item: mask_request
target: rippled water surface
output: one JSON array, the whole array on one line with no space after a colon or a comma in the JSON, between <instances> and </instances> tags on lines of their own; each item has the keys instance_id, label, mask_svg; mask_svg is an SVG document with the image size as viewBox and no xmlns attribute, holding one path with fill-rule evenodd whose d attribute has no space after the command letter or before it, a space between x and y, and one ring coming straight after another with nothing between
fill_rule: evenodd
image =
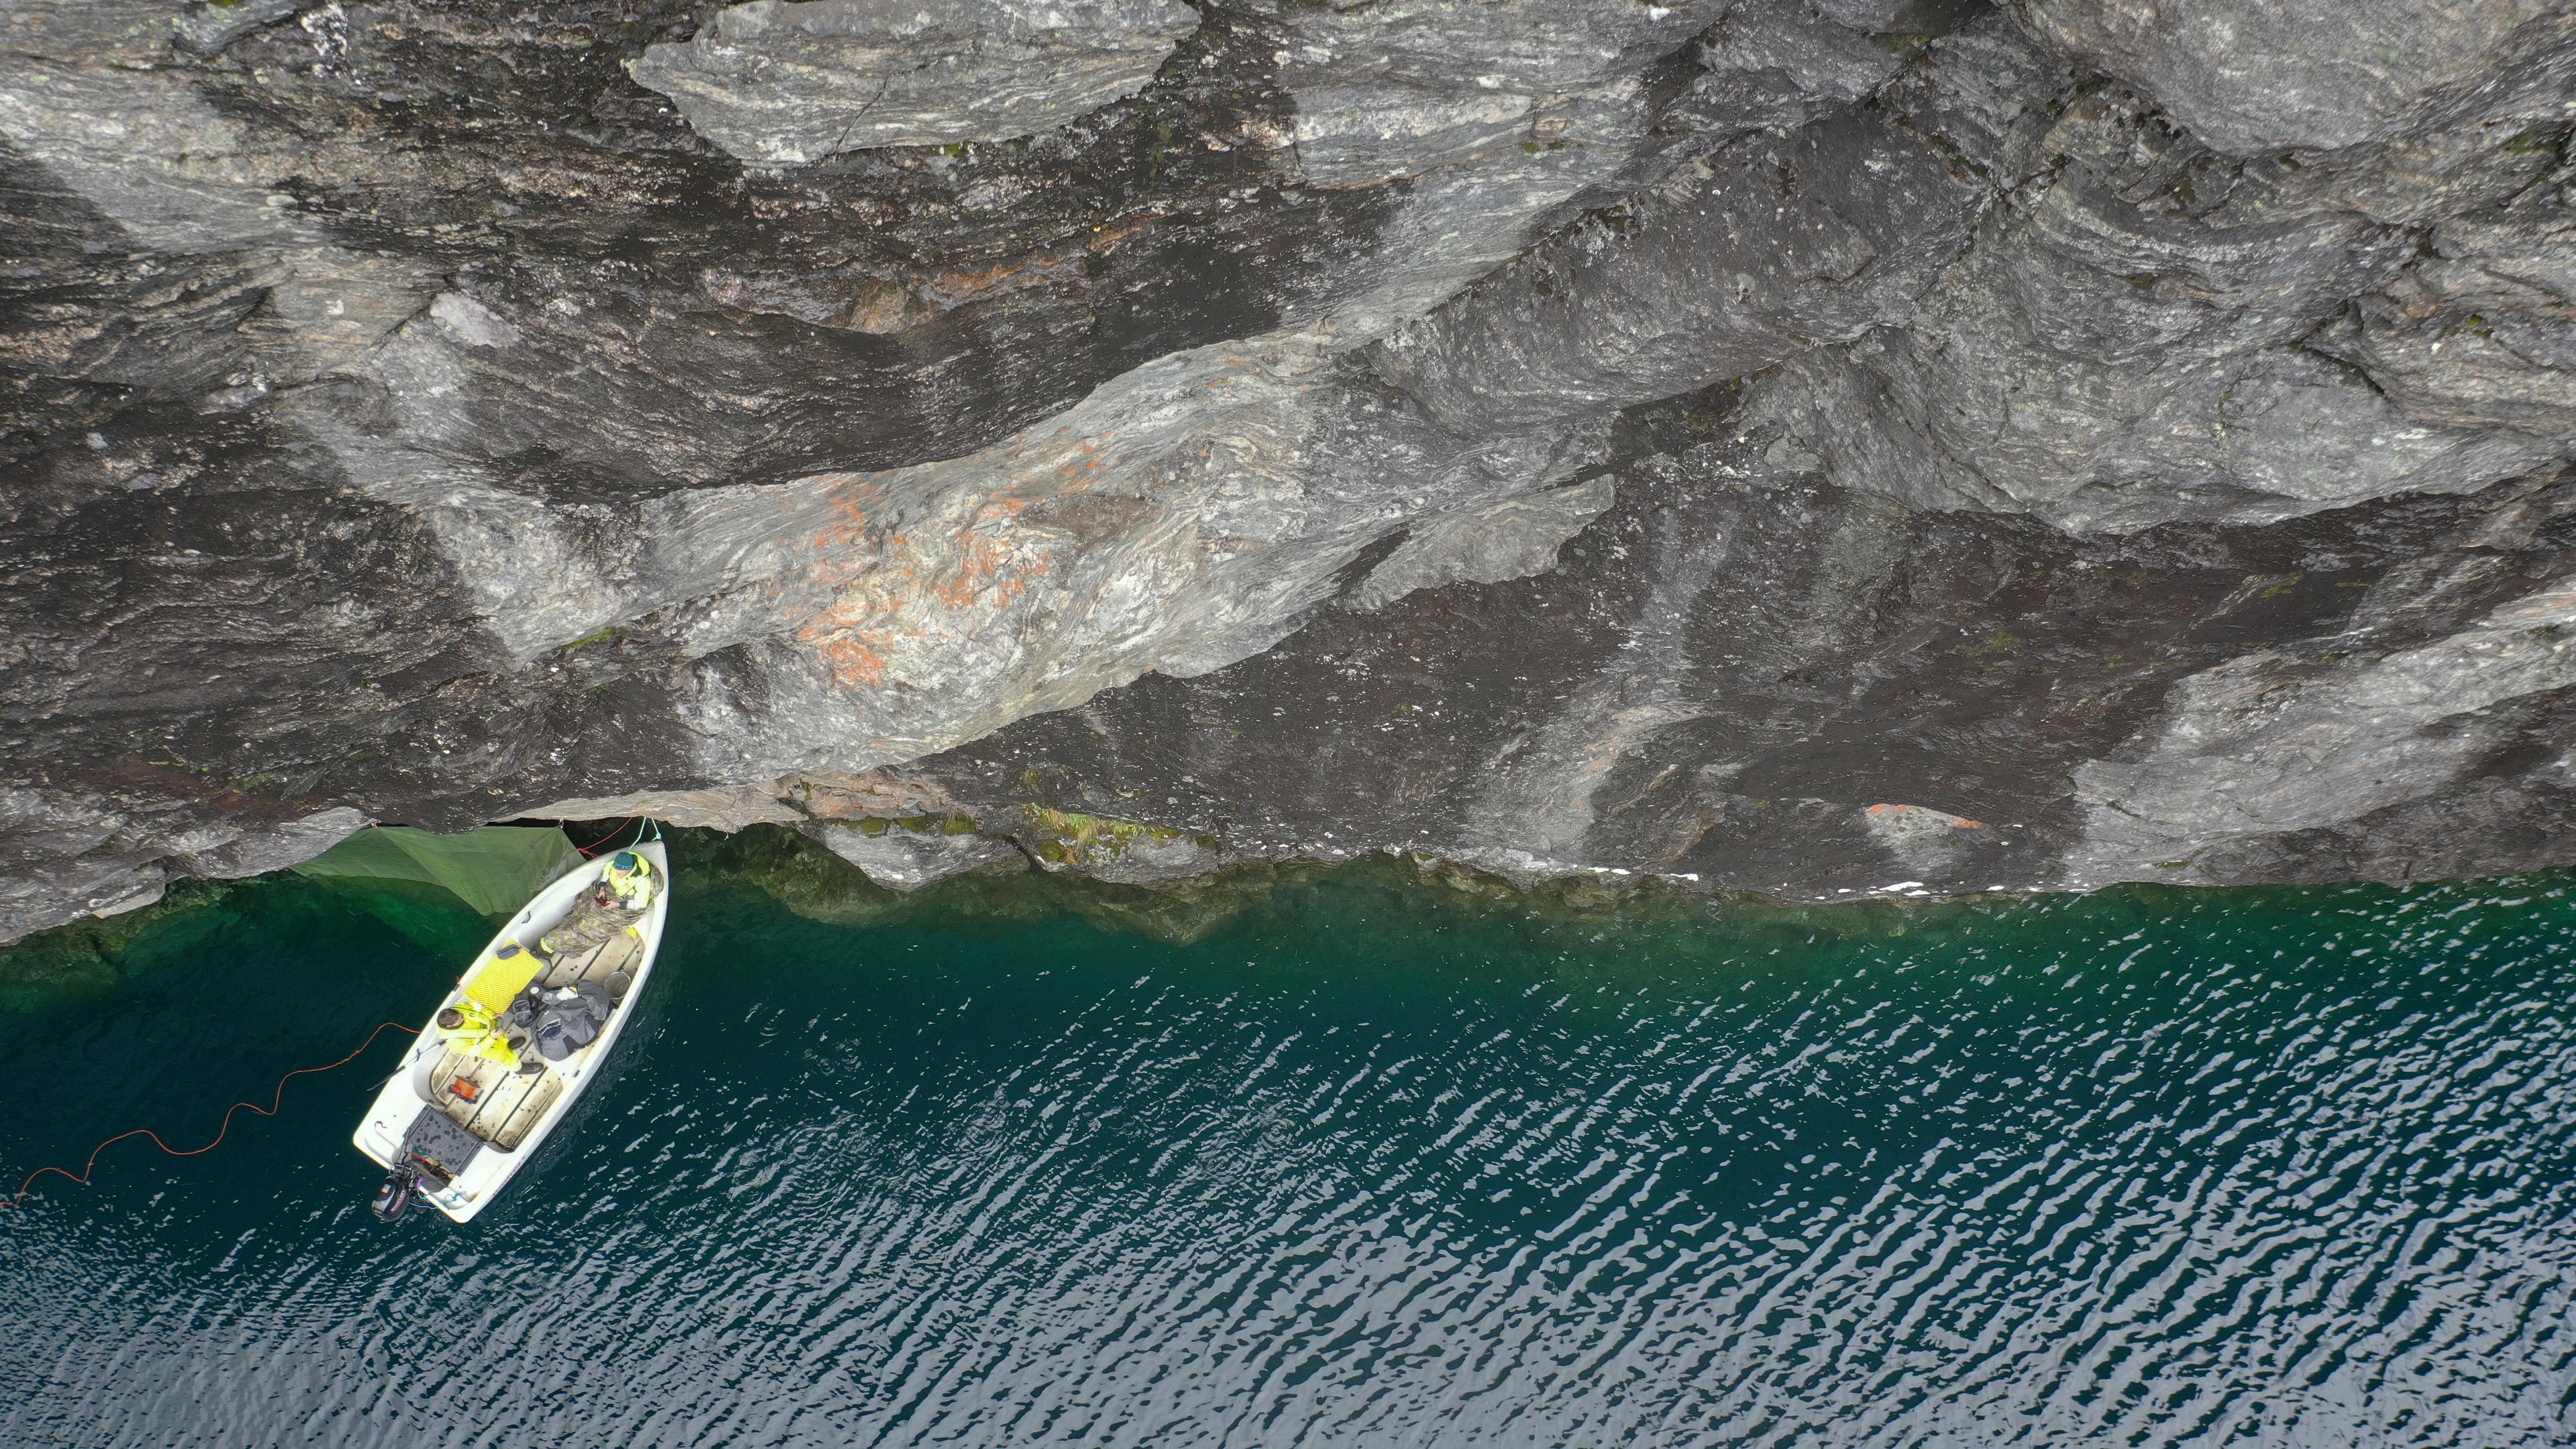
<instances>
[{"instance_id":1,"label":"rippled water surface","mask_svg":"<svg viewBox=\"0 0 2576 1449\"><path fill-rule=\"evenodd\" d=\"M1005 925L964 907L864 929L808 921L748 887L700 877L676 910L664 967L608 1078L494 1209L462 1229L422 1212L386 1228L363 1205L376 1175L346 1144L357 1110L397 1049L289 1087L283 1116L243 1121L218 1152L181 1161L121 1143L88 1189L50 1178L0 1228L0 1442L13 1445L1421 1445L2566 1444L2576 1437L2576 1164L2569 879L2194 894L2166 891L1870 913L1663 906L1592 918L1437 893L1365 867L1285 888L1217 938L1178 948L1057 918ZM10 1180L136 1124L202 1142L226 1101L347 1050L380 1018L417 1019L456 966L427 943L476 933L470 917L395 931L343 894L289 878L155 924L111 992L0 1013L0 1160Z\"/></svg>"}]
</instances>

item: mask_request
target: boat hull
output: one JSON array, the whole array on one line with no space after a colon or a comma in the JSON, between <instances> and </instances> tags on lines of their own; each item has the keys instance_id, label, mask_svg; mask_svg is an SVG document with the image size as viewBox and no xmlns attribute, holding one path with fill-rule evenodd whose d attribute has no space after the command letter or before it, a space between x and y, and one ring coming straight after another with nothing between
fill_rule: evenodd
<instances>
[{"instance_id":1,"label":"boat hull","mask_svg":"<svg viewBox=\"0 0 2576 1449\"><path fill-rule=\"evenodd\" d=\"M642 997L657 961L671 896L666 847L658 839L631 848L651 861L659 883L654 899L636 928L637 947L618 959L630 982L595 1040L560 1062L548 1062L542 1077L520 1080L494 1068L463 1072L435 1026L435 1009L404 1061L362 1116L352 1142L363 1154L390 1171L404 1157L404 1143L426 1109L460 1123L455 1130L425 1124L449 1143L468 1135L482 1144L442 1190L423 1180L418 1197L458 1223L468 1222L489 1206L566 1117L583 1092L600 1075ZM567 914L575 897L601 878L610 857L589 861L543 889L502 928L438 1005L441 1010L463 997L465 984L509 941L531 944ZM470 1107L486 1092L514 1093L498 1121L484 1122Z\"/></svg>"}]
</instances>

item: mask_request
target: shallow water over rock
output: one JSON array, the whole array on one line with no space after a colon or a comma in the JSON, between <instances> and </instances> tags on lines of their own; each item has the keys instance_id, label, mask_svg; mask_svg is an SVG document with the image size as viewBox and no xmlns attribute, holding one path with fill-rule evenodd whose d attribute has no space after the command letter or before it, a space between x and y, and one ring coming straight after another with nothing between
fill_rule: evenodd
<instances>
[{"instance_id":1,"label":"shallow water over rock","mask_svg":"<svg viewBox=\"0 0 2576 1449\"><path fill-rule=\"evenodd\" d=\"M2127 889L2087 896L1812 912L1674 900L1585 912L1437 889L1356 868L1287 880L1194 946L1104 933L1065 914L926 900L891 925L830 925L702 871L675 912L666 964L611 1073L499 1206L465 1229L423 1213L379 1227L346 1132L395 1048L292 1086L276 1121L241 1115L222 1149L182 1161L120 1143L87 1189L52 1178L0 1224L0 1439L15 1444L1993 1444L1997 1443L2534 1444L2566 1441L2576 1218L2569 878L2216 892ZM415 1019L480 927L462 913L285 879L239 884L124 945L114 988L0 1016L0 1161L14 1178L136 1124L190 1147L212 1135L220 1103L346 1051L379 1019Z\"/></svg>"}]
</instances>

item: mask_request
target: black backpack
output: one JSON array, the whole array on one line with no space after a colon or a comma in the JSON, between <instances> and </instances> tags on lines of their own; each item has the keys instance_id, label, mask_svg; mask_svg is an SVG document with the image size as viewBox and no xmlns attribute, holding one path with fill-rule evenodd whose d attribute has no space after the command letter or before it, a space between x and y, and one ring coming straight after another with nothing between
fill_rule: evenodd
<instances>
[{"instance_id":1,"label":"black backpack","mask_svg":"<svg viewBox=\"0 0 2576 1449\"><path fill-rule=\"evenodd\" d=\"M561 1061L595 1041L614 1010L607 993L593 982L578 982L570 999L557 1001L550 992L535 1020L534 1041L538 1054L550 1061Z\"/></svg>"}]
</instances>

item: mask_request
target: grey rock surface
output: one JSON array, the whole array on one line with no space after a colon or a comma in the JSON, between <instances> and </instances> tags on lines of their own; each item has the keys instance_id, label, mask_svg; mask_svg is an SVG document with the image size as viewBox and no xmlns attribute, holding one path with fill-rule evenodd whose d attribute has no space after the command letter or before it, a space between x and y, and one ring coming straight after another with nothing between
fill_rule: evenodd
<instances>
[{"instance_id":1,"label":"grey rock surface","mask_svg":"<svg viewBox=\"0 0 2576 1449\"><path fill-rule=\"evenodd\" d=\"M2377 219L2345 198L2385 156L2324 182L2295 161L2240 165L2205 149L2136 97L2094 90L2005 118L1981 86L1951 84L1936 70L1893 87L1885 102L1931 120L1967 114L1970 163L2003 188L1964 254L1898 323L1878 327L1843 350L1802 354L1759 388L1753 416L1792 435L1836 480L1932 505L2027 509L2073 530L2127 530L2191 516L2267 520L2406 491L2462 490L2558 464L2568 456L2564 433L2449 424L2438 412L2407 411L2372 374L2343 364L2331 339L2356 304L2404 278L2421 233ZM2492 134L2480 143L2485 162L2458 166L2448 195L2464 211L2516 198L2547 211L2554 155L2526 157ZM1931 45L1935 53L2012 43L1986 22ZM2036 55L2002 73L2042 74Z\"/></svg>"},{"instance_id":2,"label":"grey rock surface","mask_svg":"<svg viewBox=\"0 0 2576 1449\"><path fill-rule=\"evenodd\" d=\"M2463 428L2506 428L2544 438L2576 437L2576 222L2565 209L2518 199L2485 212L2446 220L2430 232L2430 254L2409 262L2385 291L2362 297L2316 344L2320 350L2361 369L2409 416Z\"/></svg>"},{"instance_id":3,"label":"grey rock surface","mask_svg":"<svg viewBox=\"0 0 2576 1449\"><path fill-rule=\"evenodd\" d=\"M1702 37L1695 58L1703 71L1663 119L1667 129L1683 128L1711 138L1793 128L1870 97L1903 67L1901 53L1865 31L1878 27L1831 18L1816 8L1788 5L1734 7Z\"/></svg>"},{"instance_id":4,"label":"grey rock surface","mask_svg":"<svg viewBox=\"0 0 2576 1449\"><path fill-rule=\"evenodd\" d=\"M2530 728L2532 714L2575 679L2576 593L2546 589L2513 599L2457 632L2409 648L2327 662L2262 652L2193 675L2176 689L2157 728L2125 743L2109 760L2088 762L2072 776L2087 813L2086 842L2065 862L2071 883L2133 878L2145 868L2169 871L2168 880L2202 883L2199 857L2237 853L2246 841L2345 826L2378 813L2449 799ZM2576 761L2563 751L2522 782L2523 789L2564 790Z\"/></svg>"},{"instance_id":5,"label":"grey rock surface","mask_svg":"<svg viewBox=\"0 0 2576 1449\"><path fill-rule=\"evenodd\" d=\"M2569 810L2563 577L2576 531L2576 486L2401 498L2278 524L2192 523L2082 538L2009 513L1918 509L1782 468L1708 414L1668 421L1681 445L1619 466L1616 502L1535 578L1419 591L1371 613L1328 612L1274 649L1197 680L1150 679L904 768L1000 829L1033 790L1062 812L1098 812L1219 841L1231 859L1327 858L1390 850L1468 862L1516 879L1644 877L1813 899L2095 886L2112 881L2385 880L2556 863Z\"/></svg>"},{"instance_id":6,"label":"grey rock surface","mask_svg":"<svg viewBox=\"0 0 2576 1449\"><path fill-rule=\"evenodd\" d=\"M2472 0L2457 5L2413 0L2281 0L2258 4L2189 0L2178 3L2097 3L2093 0L2014 0L2013 9L2042 40L2154 97L2180 125L2223 153L2248 157L2284 148L2329 151L2391 140L2427 126L2494 121L2563 121L2576 16L2554 0Z\"/></svg>"},{"instance_id":7,"label":"grey rock surface","mask_svg":"<svg viewBox=\"0 0 2576 1449\"><path fill-rule=\"evenodd\" d=\"M1509 497L1424 519L1410 526L1402 542L1375 565L1346 597L1348 607L1370 611L1416 590L1462 581L1496 583L1543 573L1554 566L1559 549L1615 501L1615 487L1607 478L1595 477L1582 482Z\"/></svg>"},{"instance_id":8,"label":"grey rock surface","mask_svg":"<svg viewBox=\"0 0 2576 1449\"><path fill-rule=\"evenodd\" d=\"M1140 91L1199 18L1178 0L755 0L721 10L688 42L648 46L632 67L636 83L671 96L696 131L746 161L802 163L853 150L1007 140L1053 129Z\"/></svg>"},{"instance_id":9,"label":"grey rock surface","mask_svg":"<svg viewBox=\"0 0 2576 1449\"><path fill-rule=\"evenodd\" d=\"M1417 0L1413 3L1285 7L1279 81L1296 99L1295 150L1299 175L1319 186L1378 184L1522 148L1534 153L1573 146L1624 153L1641 137L1650 115L1643 73L1727 8L1711 0L1645 7L1626 0Z\"/></svg>"},{"instance_id":10,"label":"grey rock surface","mask_svg":"<svg viewBox=\"0 0 2576 1449\"><path fill-rule=\"evenodd\" d=\"M236 0L230 4L220 4L210 0L190 0L179 7L174 26L178 43L188 49L207 54L219 53L226 45L254 31L294 16L307 0Z\"/></svg>"},{"instance_id":11,"label":"grey rock surface","mask_svg":"<svg viewBox=\"0 0 2576 1449\"><path fill-rule=\"evenodd\" d=\"M189 6L0 0L0 913L0 937L152 900L169 880L282 865L345 824L628 815L921 846L862 868L919 878L1000 852L1153 889L1239 861L1421 851L1528 881L1569 874L1801 896L2466 873L2568 863L2552 615L2565 555L2576 411L2567 9L2511 0L2263 8L1954 0L1406 0L1402 3L772 4Z\"/></svg>"},{"instance_id":12,"label":"grey rock surface","mask_svg":"<svg viewBox=\"0 0 2576 1449\"><path fill-rule=\"evenodd\" d=\"M1612 217L1592 219L1556 237L1523 261L1379 346L1372 359L1379 371L1451 426L1484 433L1590 416L1756 373L1825 342L1851 341L1891 316L1901 316L1966 245L1968 220L1980 195L1930 144L1879 119L1847 110L1786 135L1748 139L1685 166L1672 179Z\"/></svg>"},{"instance_id":13,"label":"grey rock surface","mask_svg":"<svg viewBox=\"0 0 2576 1449\"><path fill-rule=\"evenodd\" d=\"M915 830L903 824L874 820L867 822L874 832L852 823L813 821L803 826L804 832L850 863L859 867L871 881L897 891L909 892L974 871L998 866L1025 869L1026 861L1009 843L969 831L951 835L941 829Z\"/></svg>"}]
</instances>

